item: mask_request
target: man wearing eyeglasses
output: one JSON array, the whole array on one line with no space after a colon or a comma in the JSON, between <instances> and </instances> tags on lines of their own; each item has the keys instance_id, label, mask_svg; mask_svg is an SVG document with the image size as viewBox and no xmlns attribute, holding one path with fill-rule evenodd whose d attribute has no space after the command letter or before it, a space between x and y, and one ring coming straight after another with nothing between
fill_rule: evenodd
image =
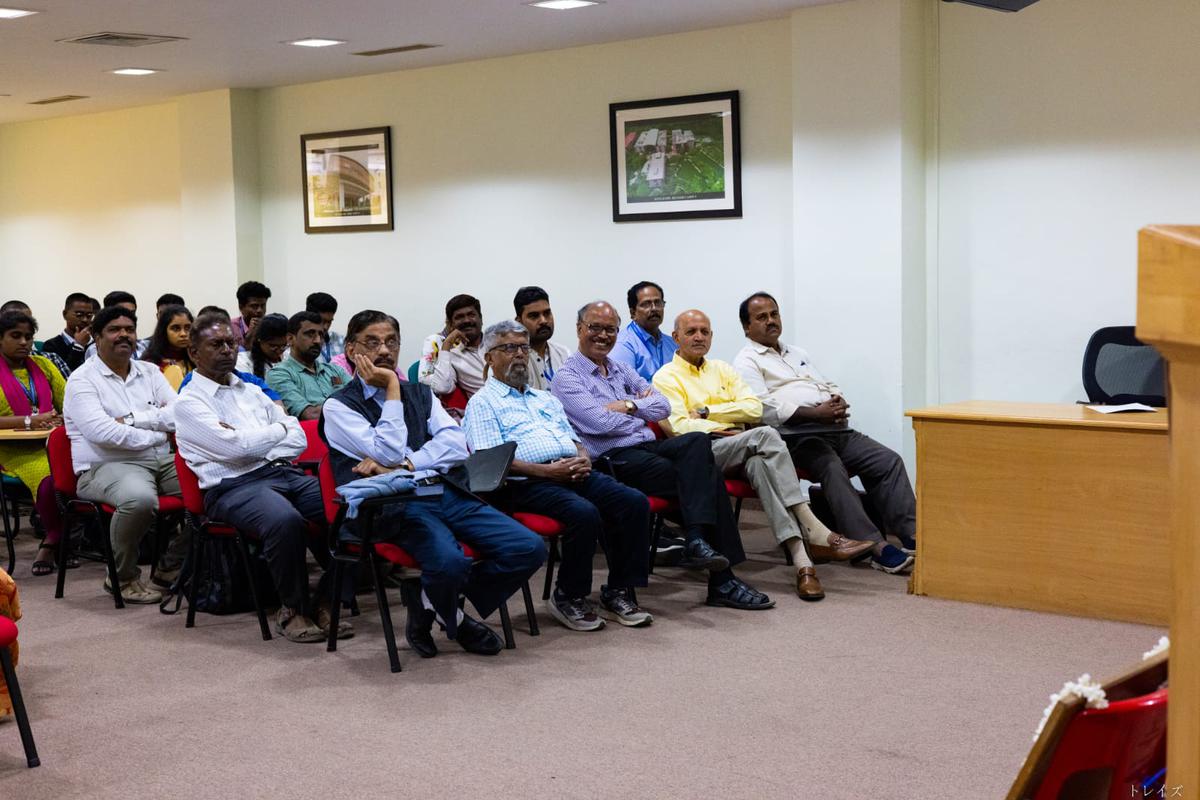
<instances>
[{"instance_id":1,"label":"man wearing eyeglasses","mask_svg":"<svg viewBox=\"0 0 1200 800\"><path fill-rule=\"evenodd\" d=\"M613 359L629 366L646 381L651 381L656 371L672 360L677 347L671 336L664 334L661 329L665 311L665 300L662 288L651 281L641 281L628 290L627 299L631 320L620 332L611 354Z\"/></svg>"},{"instance_id":2,"label":"man wearing eyeglasses","mask_svg":"<svg viewBox=\"0 0 1200 800\"><path fill-rule=\"evenodd\" d=\"M438 653L432 634L434 620L442 622L448 637L469 652L492 656L503 650L503 642L491 628L461 611L458 598L465 596L484 619L494 612L546 561L546 549L539 536L469 493L464 462L469 454L464 433L424 383L401 383L395 369L400 347L398 322L383 312L367 310L354 315L347 326L346 353L355 365L355 379L324 403L322 433L330 448L330 461L338 486L363 477L399 471L426 482L428 491L382 510L376 525L381 534L410 553L421 565L421 593L409 600L406 640L419 655L428 658ZM458 541L470 546L480 557L475 561L464 555Z\"/></svg>"},{"instance_id":3,"label":"man wearing eyeglasses","mask_svg":"<svg viewBox=\"0 0 1200 800\"><path fill-rule=\"evenodd\" d=\"M698 432L659 441L648 424L667 418L671 404L632 368L610 357L617 339L620 314L607 302L597 301L580 308L577 319L579 347L556 374L552 389L592 459L606 458L618 480L649 495L678 499L684 527L684 558L690 566L709 570L708 604L750 610L770 608L775 602L734 575L731 567L746 558L727 495L721 470L716 466L708 437Z\"/></svg>"},{"instance_id":4,"label":"man wearing eyeglasses","mask_svg":"<svg viewBox=\"0 0 1200 800\"><path fill-rule=\"evenodd\" d=\"M654 618L637 605L634 588L646 586L648 567L649 504L644 495L609 476L592 470L589 455L571 426L561 404L551 393L531 388L531 350L529 333L521 323L505 320L486 329L482 342L491 375L483 387L468 403L463 425L469 442L476 451L516 441L517 448L511 471L518 477L509 480L505 493L509 509L550 516L563 524L561 565L555 590L547 602L547 611L571 631L595 631L605 626L589 598L592 588L592 564L597 542L601 542L609 565L609 577L600 592L602 615L627 627L647 626Z\"/></svg>"}]
</instances>

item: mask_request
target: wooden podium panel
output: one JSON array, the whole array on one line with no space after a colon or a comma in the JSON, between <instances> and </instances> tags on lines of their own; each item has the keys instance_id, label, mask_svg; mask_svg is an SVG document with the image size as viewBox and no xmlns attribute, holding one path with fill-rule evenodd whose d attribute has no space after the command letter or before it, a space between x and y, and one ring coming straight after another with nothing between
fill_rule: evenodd
<instances>
[{"instance_id":1,"label":"wooden podium panel","mask_svg":"<svg viewBox=\"0 0 1200 800\"><path fill-rule=\"evenodd\" d=\"M1168 623L1170 603L1169 506L1167 411L1103 415L1077 405L1007 403L974 401L912 411L917 448L918 553L911 586L915 594L1083 616L1164 625Z\"/></svg>"}]
</instances>

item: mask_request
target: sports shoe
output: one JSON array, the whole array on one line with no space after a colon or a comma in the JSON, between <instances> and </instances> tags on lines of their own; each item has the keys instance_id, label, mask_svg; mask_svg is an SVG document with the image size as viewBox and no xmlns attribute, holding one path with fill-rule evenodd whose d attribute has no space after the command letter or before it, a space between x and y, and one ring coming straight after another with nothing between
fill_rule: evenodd
<instances>
[{"instance_id":1,"label":"sports shoe","mask_svg":"<svg viewBox=\"0 0 1200 800\"><path fill-rule=\"evenodd\" d=\"M124 602L134 604L156 604L162 601L162 594L157 590L149 587L138 577L120 584L120 595ZM107 577L103 585L106 592L112 595L112 585Z\"/></svg>"},{"instance_id":2,"label":"sports shoe","mask_svg":"<svg viewBox=\"0 0 1200 800\"><path fill-rule=\"evenodd\" d=\"M910 568L914 562L914 557L889 544L884 546L882 553L874 556L870 559L870 567L891 574L900 573Z\"/></svg>"},{"instance_id":3,"label":"sports shoe","mask_svg":"<svg viewBox=\"0 0 1200 800\"><path fill-rule=\"evenodd\" d=\"M639 607L631 598L629 590L624 588L610 589L605 585L601 587L601 605L604 610L604 616L625 626L632 627L646 626L654 621L652 615Z\"/></svg>"},{"instance_id":4,"label":"sports shoe","mask_svg":"<svg viewBox=\"0 0 1200 800\"><path fill-rule=\"evenodd\" d=\"M694 569L703 569L712 572L719 572L726 569L730 566L728 559L716 551L705 540L698 538L688 542L684 549L684 557L678 566Z\"/></svg>"},{"instance_id":5,"label":"sports shoe","mask_svg":"<svg viewBox=\"0 0 1200 800\"><path fill-rule=\"evenodd\" d=\"M599 618L585 598L568 598L564 596L556 589L549 599L545 600L547 609L553 617L570 630L586 632L598 630L604 627L605 621Z\"/></svg>"},{"instance_id":6,"label":"sports shoe","mask_svg":"<svg viewBox=\"0 0 1200 800\"><path fill-rule=\"evenodd\" d=\"M917 545L915 537L900 535L897 537L901 544L900 548L904 553L915 556L917 551Z\"/></svg>"}]
</instances>

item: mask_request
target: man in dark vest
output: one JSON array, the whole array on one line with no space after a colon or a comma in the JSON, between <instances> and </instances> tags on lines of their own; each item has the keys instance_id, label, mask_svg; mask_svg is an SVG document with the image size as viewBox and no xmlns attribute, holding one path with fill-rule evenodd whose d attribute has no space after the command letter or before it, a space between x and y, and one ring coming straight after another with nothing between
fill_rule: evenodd
<instances>
[{"instance_id":1,"label":"man in dark vest","mask_svg":"<svg viewBox=\"0 0 1200 800\"><path fill-rule=\"evenodd\" d=\"M546 548L539 536L469 493L463 463L468 455L465 434L423 384L401 384L395 370L400 343L397 320L381 311L361 311L349 320L345 351L357 377L324 403L322 431L330 447L331 464L338 485L366 476L401 470L433 479L441 493L417 496L388 507L375 524L386 537L409 552L422 565L420 608L410 608L405 634L410 645L421 657L433 657L438 652L431 633L435 619L444 626L448 637L470 652L494 656L504 647L501 638L485 624L462 613L458 597L465 596L484 619L495 611L546 561ZM466 543L480 556L476 563L464 555L458 541Z\"/></svg>"}]
</instances>

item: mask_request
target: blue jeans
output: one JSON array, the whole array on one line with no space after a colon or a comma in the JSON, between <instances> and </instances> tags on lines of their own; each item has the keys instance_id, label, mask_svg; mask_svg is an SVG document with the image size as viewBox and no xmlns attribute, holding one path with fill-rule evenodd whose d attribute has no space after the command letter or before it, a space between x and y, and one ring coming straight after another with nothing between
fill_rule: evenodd
<instances>
[{"instance_id":1,"label":"blue jeans","mask_svg":"<svg viewBox=\"0 0 1200 800\"><path fill-rule=\"evenodd\" d=\"M456 638L458 601L460 594L468 598L481 617L486 618L494 612L538 570L546 560L547 552L541 537L506 515L448 484L441 495L411 499L401 507L381 515L375 524L376 538L393 542L407 551L421 565L423 590L446 627L449 638ZM480 556L477 562L464 555L459 541L470 546Z\"/></svg>"}]
</instances>

